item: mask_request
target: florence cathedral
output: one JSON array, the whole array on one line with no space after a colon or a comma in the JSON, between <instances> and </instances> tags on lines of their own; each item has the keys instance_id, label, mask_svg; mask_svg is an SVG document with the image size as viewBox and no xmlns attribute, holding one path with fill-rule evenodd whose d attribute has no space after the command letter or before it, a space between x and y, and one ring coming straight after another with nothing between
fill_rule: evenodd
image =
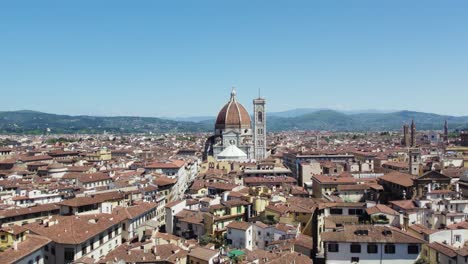
<instances>
[{"instance_id":1,"label":"florence cathedral","mask_svg":"<svg viewBox=\"0 0 468 264\"><path fill-rule=\"evenodd\" d=\"M218 114L214 129L214 134L207 139L205 146L204 159L211 156L218 160L263 160L266 156L266 124L265 99L259 97L253 100L254 112L253 117L254 121L252 126L251 117L243 105L237 101L236 92L233 88L230 99L222 108Z\"/></svg>"}]
</instances>

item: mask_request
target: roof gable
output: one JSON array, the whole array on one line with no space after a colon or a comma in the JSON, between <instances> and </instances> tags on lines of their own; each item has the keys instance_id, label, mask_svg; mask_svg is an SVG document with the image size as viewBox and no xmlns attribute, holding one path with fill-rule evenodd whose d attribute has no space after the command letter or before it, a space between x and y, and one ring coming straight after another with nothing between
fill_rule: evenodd
<instances>
[{"instance_id":1,"label":"roof gable","mask_svg":"<svg viewBox=\"0 0 468 264\"><path fill-rule=\"evenodd\" d=\"M417 180L450 180L451 178L447 176L436 171L429 171L417 178Z\"/></svg>"}]
</instances>

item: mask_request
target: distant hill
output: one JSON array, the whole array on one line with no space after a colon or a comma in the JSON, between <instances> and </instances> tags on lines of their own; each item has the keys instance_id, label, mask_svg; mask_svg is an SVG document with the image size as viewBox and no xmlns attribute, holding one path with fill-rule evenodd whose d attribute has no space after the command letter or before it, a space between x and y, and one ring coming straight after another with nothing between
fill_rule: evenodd
<instances>
[{"instance_id":1,"label":"distant hill","mask_svg":"<svg viewBox=\"0 0 468 264\"><path fill-rule=\"evenodd\" d=\"M51 114L26 110L20 111L0 112L0 134L44 134L49 128L51 133L101 133L105 131L112 133L146 133L150 132L157 133L184 132L212 132L214 125L214 118L206 117L210 119L197 122L181 121L150 117L137 117L125 116L113 117L75 116ZM468 116L458 117L410 111L401 111L389 113L358 113L348 114L332 110L315 110L315 111L297 115L289 113L282 116L270 115L267 120L267 130L272 131L305 130L354 131L388 131L401 130L403 123L410 123L413 118L419 130L442 130L445 119L449 122L449 130L468 128ZM295 114L302 111L294 110Z\"/></svg>"},{"instance_id":2,"label":"distant hill","mask_svg":"<svg viewBox=\"0 0 468 264\"><path fill-rule=\"evenodd\" d=\"M290 110L278 112L272 112L268 113L269 116L280 117L296 117L308 114L314 113L318 111L322 111L329 110L334 111L345 114L350 114L371 113L389 113L394 112L396 111L386 110L369 109L353 110L338 110L326 108L299 108Z\"/></svg>"},{"instance_id":3,"label":"distant hill","mask_svg":"<svg viewBox=\"0 0 468 264\"><path fill-rule=\"evenodd\" d=\"M26 110L20 111L0 112L0 133L13 134L44 134L49 128L51 133L101 133L105 131L112 133L143 133L152 132L156 133L179 132L195 132L208 131L208 127L203 124L193 122L175 121L150 117L133 117L129 116L111 117L81 116L58 115Z\"/></svg>"},{"instance_id":4,"label":"distant hill","mask_svg":"<svg viewBox=\"0 0 468 264\"><path fill-rule=\"evenodd\" d=\"M416 123L417 129L422 130L443 130L444 120L448 120L450 130L468 128L468 116L458 117L410 111L401 111L390 113L368 113L346 114L331 110L321 110L312 113L291 118L272 117L267 121L267 125L270 131L297 130L319 130L342 131L377 131L400 130L404 123L410 123L413 118Z\"/></svg>"}]
</instances>

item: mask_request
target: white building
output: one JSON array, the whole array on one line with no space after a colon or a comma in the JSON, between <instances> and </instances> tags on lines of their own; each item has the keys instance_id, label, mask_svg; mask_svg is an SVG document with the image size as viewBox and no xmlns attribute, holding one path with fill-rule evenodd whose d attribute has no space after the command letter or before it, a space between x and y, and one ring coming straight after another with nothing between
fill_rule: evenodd
<instances>
[{"instance_id":1,"label":"white building","mask_svg":"<svg viewBox=\"0 0 468 264\"><path fill-rule=\"evenodd\" d=\"M110 214L95 214L97 215L61 216L53 217L41 223L26 226L32 233L40 235L52 240L51 244L44 248L46 253L47 263L70 263L84 256L92 258L96 261L118 247L122 241L121 232L122 234L121 220L117 216Z\"/></svg>"},{"instance_id":2,"label":"white building","mask_svg":"<svg viewBox=\"0 0 468 264\"><path fill-rule=\"evenodd\" d=\"M174 221L175 215L182 211L182 210L186 208L186 200L180 200L172 202L171 202L165 205L165 223L166 233L173 234L174 234Z\"/></svg>"},{"instance_id":3,"label":"white building","mask_svg":"<svg viewBox=\"0 0 468 264\"><path fill-rule=\"evenodd\" d=\"M249 250L253 250L254 246L254 229L252 224L247 222L233 221L227 225L227 243L230 247L242 249L245 248Z\"/></svg>"},{"instance_id":4,"label":"white building","mask_svg":"<svg viewBox=\"0 0 468 264\"><path fill-rule=\"evenodd\" d=\"M57 193L43 193L39 190L35 190L29 191L25 190L21 190L17 196L11 198L11 202L9 203L22 207L27 207L39 204L48 204L61 202L62 200L61 194Z\"/></svg>"},{"instance_id":5,"label":"white building","mask_svg":"<svg viewBox=\"0 0 468 264\"><path fill-rule=\"evenodd\" d=\"M345 226L343 230L335 232L325 232L321 234L325 249L325 259L326 263L333 264L366 263L370 264L379 263L386 264L384 263L412 264L419 258L422 245L427 242L398 229L384 226L360 225L351 225Z\"/></svg>"}]
</instances>

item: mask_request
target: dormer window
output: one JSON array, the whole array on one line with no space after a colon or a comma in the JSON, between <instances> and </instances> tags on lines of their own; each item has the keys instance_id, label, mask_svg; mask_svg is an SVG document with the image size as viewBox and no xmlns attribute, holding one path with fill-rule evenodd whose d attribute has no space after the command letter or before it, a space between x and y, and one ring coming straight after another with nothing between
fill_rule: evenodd
<instances>
[{"instance_id":1,"label":"dormer window","mask_svg":"<svg viewBox=\"0 0 468 264\"><path fill-rule=\"evenodd\" d=\"M392 235L392 231L390 230L385 230L381 233L385 236L391 236Z\"/></svg>"},{"instance_id":2,"label":"dormer window","mask_svg":"<svg viewBox=\"0 0 468 264\"><path fill-rule=\"evenodd\" d=\"M368 234L368 230L357 230L353 233L355 233L355 235L360 236L367 236Z\"/></svg>"}]
</instances>

